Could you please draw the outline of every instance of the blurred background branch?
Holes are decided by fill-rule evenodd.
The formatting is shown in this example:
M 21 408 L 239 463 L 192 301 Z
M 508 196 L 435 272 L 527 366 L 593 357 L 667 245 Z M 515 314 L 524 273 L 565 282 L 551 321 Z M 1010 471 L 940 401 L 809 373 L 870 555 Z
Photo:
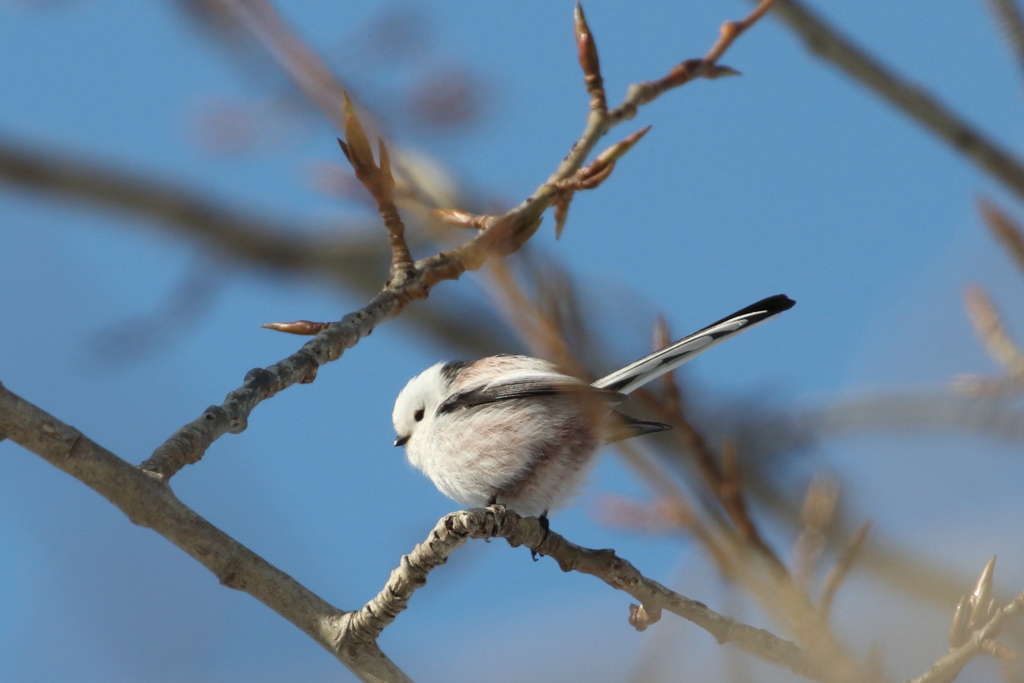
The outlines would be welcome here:
M 783 287 L 799 282 L 804 291 L 789 291 L 818 328 L 792 327 L 778 332 L 787 345 L 747 351 L 767 367 L 809 347 L 832 348 L 836 339 L 818 331 L 829 326 L 848 336 L 847 317 L 859 335 L 870 319 L 856 317 L 855 306 L 863 301 L 880 308 L 887 296 L 901 306 L 898 328 L 888 328 L 889 336 L 905 341 L 904 317 L 917 312 L 905 310 L 902 281 L 885 291 L 852 280 L 842 284 L 855 293 L 845 300 L 830 299 L 847 275 L 829 242 L 853 251 L 858 243 L 872 242 L 872 255 L 854 270 L 869 272 L 913 268 L 901 254 L 918 253 L 939 241 L 936 215 L 907 220 L 896 205 L 905 203 L 916 208 L 950 193 L 947 185 L 929 187 L 923 200 L 898 178 L 886 181 L 900 192 L 899 203 L 861 194 L 838 201 L 827 195 L 839 212 L 814 204 L 818 196 L 826 196 L 822 186 L 813 184 L 815 154 L 833 155 L 811 118 L 826 118 L 807 102 L 807 92 L 825 98 L 822 82 L 786 61 L 785 42 L 770 50 L 757 42 L 771 38 L 770 18 L 737 45 L 729 61 L 748 76 L 686 90 L 686 115 L 694 119 L 680 123 L 679 100 L 669 99 L 643 112 L 656 127 L 631 158 L 629 173 L 617 172 L 597 195 L 606 194 L 631 213 L 613 217 L 607 205 L 589 195 L 577 196 L 561 245 L 546 242 L 487 269 L 477 291 L 461 285 L 406 311 L 414 325 L 382 333 L 385 360 L 363 362 L 377 371 L 360 375 L 358 368 L 333 371 L 344 374 L 343 391 L 325 396 L 327 388 L 311 388 L 326 413 L 318 418 L 321 425 L 344 419 L 371 421 L 371 412 L 384 421 L 374 424 L 374 445 L 386 429 L 387 405 L 403 378 L 438 359 L 418 347 L 424 331 L 445 353 L 441 357 L 475 357 L 495 352 L 525 350 L 554 360 L 567 369 L 591 377 L 643 353 L 636 337 L 622 332 L 651 327 L 658 309 L 672 310 L 675 328 L 699 321 L 703 302 L 719 307 L 716 290 L 741 302 L 748 296 L 734 291 L 742 271 L 754 271 L 755 262 L 786 275 Z M 413 253 L 425 254 L 444 249 L 465 238 L 431 218 L 430 210 L 439 206 L 462 208 L 471 215 L 498 215 L 509 208 L 508 197 L 530 189 L 538 167 L 530 167 L 510 182 L 508 174 L 520 152 L 499 136 L 511 130 L 517 145 L 547 145 L 543 154 L 532 147 L 522 153 L 536 161 L 578 132 L 561 128 L 561 121 L 544 106 L 554 101 L 563 113 L 568 106 L 556 98 L 571 88 L 573 108 L 593 96 L 578 85 L 579 73 L 572 63 L 571 29 L 565 10 L 550 41 L 559 45 L 566 54 L 548 61 L 543 77 L 562 75 L 562 62 L 575 68 L 548 91 L 538 69 L 531 71 L 526 84 L 502 92 L 499 80 L 476 62 L 491 49 L 503 59 L 497 28 L 521 36 L 536 30 L 547 41 L 546 26 L 537 14 L 526 28 L 508 19 L 474 25 L 461 33 L 440 35 L 452 50 L 460 49 L 474 62 L 471 66 L 439 55 L 423 15 L 409 7 L 391 7 L 377 15 L 321 31 L 322 19 L 282 5 L 281 12 L 265 2 L 206 0 L 176 3 L 244 68 L 260 103 L 217 109 L 224 117 L 212 128 L 224 137 L 224 146 L 207 143 L 202 163 L 218 169 L 218 160 L 239 153 L 248 164 L 272 148 L 276 166 L 282 156 L 337 153 L 303 150 L 296 140 L 308 135 L 334 141 L 324 122 L 339 128 L 341 83 L 355 94 L 371 136 L 385 135 L 399 171 L 399 207 L 405 217 Z M 1020 459 L 1022 409 L 1009 396 L 963 397 L 944 390 L 945 378 L 936 378 L 924 387 L 860 389 L 854 398 L 824 383 L 810 381 L 811 407 L 712 392 L 690 373 L 645 398 L 652 420 L 666 410 L 679 417 L 676 435 L 623 451 L 623 461 L 636 474 L 637 488 L 617 507 L 598 504 L 596 518 L 629 530 L 628 538 L 595 543 L 632 543 L 633 536 L 670 535 L 673 557 L 685 557 L 696 546 L 722 576 L 725 590 L 753 591 L 764 612 L 781 621 L 799 621 L 807 608 L 800 600 L 781 605 L 764 550 L 778 556 L 809 530 L 802 510 L 810 495 L 808 483 L 821 470 L 836 469 L 826 454 L 852 439 L 884 439 L 922 461 L 906 489 L 925 490 L 943 476 L 948 463 L 931 461 L 929 450 L 911 439 L 944 440 L 968 436 L 962 459 L 971 460 L 971 475 L 988 474 L 993 456 L 977 456 L 974 450 L 1008 448 L 1010 454 L 998 467 L 1011 470 Z M 279 272 L 309 283 L 303 299 L 292 296 L 276 308 L 266 290 L 256 296 L 256 314 L 243 321 L 231 319 L 231 331 L 274 319 L 284 307 L 290 315 L 304 314 L 319 292 L 364 299 L 378 290 L 387 269 L 388 253 L 376 217 L 365 211 L 366 200 L 348 170 L 340 168 L 335 160 L 319 163 L 314 188 L 344 210 L 328 211 L 304 206 L 316 204 L 310 193 L 296 207 L 265 209 L 281 188 L 255 184 L 226 201 L 207 176 L 189 176 L 189 182 L 168 181 L 137 171 L 159 153 L 140 146 L 139 158 L 108 151 L 101 141 L 104 158 L 121 158 L 125 162 L 95 162 L 96 153 L 51 152 L 89 145 L 71 145 L 56 136 L 39 146 L 12 142 L 32 134 L 8 133 L 0 145 L 0 183 L 9 190 L 30 192 L 42 204 L 65 203 L 66 230 L 79 233 L 89 230 L 74 222 L 83 206 L 128 216 L 134 225 L 199 246 L 178 293 L 155 305 L 154 319 L 173 317 L 189 300 L 209 301 L 212 286 L 206 271 L 223 270 L 229 277 L 216 280 L 221 291 L 229 286 L 221 283 Z M 911 82 L 868 50 L 855 44 L 812 10 L 792 0 L 779 0 L 773 13 L 821 56 L 934 134 L 998 182 L 984 191 L 997 198 L 980 207 L 986 221 L 1015 259 L 1013 216 L 1019 209 L 1000 192 L 1024 197 L 1024 169 L 1011 147 L 941 102 L 950 98 Z M 947 546 L 934 541 L 937 533 L 913 543 L 918 534 L 900 527 L 900 517 L 873 516 L 875 528 L 863 543 L 844 584 L 829 588 L 830 625 L 852 655 L 868 649 L 855 635 L 881 627 L 876 621 L 867 628 L 849 621 L 857 606 L 844 602 L 845 593 L 868 594 L 865 581 L 876 591 L 900 596 L 896 604 L 912 612 L 921 601 L 932 605 L 944 620 L 967 585 L 978 561 L 958 561 L 975 549 L 955 531 L 942 534 Z M 793 583 L 812 596 L 836 561 L 851 544 L 866 512 L 857 503 L 867 487 L 845 471 L 837 475 L 837 500 L 829 521 L 815 531 L 820 550 L 803 555 L 803 564 L 793 564 Z M 641 52 L 644 67 L 656 72 L 670 61 L 618 42 L 615 33 L 628 31 L 629 22 L 609 9 L 587 6 L 590 29 L 602 47 L 603 85 L 611 94 L 623 86 L 622 70 L 627 58 Z M 322 472 L 306 476 L 299 490 L 306 491 L 311 479 L 358 481 L 382 499 L 408 473 L 384 468 L 376 453 L 365 458 L 371 465 L 345 460 L 341 474 L 328 475 L 334 459 L 319 466 Z M 934 495 L 944 503 L 978 510 L 979 528 L 990 528 L 1000 518 L 997 507 L 1016 510 L 1016 498 L 991 493 Z M 337 442 L 373 453 L 369 446 L 356 445 L 358 436 L 347 433 L 329 436 L 330 443 L 303 443 L 297 436 L 271 449 L 272 457 L 257 459 L 246 452 L 249 468 L 285 453 L 324 453 L 337 460 Z M 720 6 L 699 33 L 678 35 L 678 45 L 672 43 L 669 60 L 700 52 L 723 10 Z M 773 120 L 772 103 L 787 98 L 777 81 L 769 91 L 757 90 L 776 70 L 794 83 L 797 93 L 787 95 L 808 111 L 807 118 L 796 108 Z M 1015 3 L 989 2 L 1019 62 L 1018 14 Z M 618 282 L 634 269 L 653 282 L 657 271 L 671 271 L 672 279 L 654 286 L 661 291 L 631 297 Z M 212 334 L 233 334 L 217 328 L 230 317 L 217 305 L 197 306 L 191 324 Z M 884 126 L 873 110 L 857 110 L 859 120 L 836 119 L 830 139 L 856 135 L 855 124 L 867 122 L 873 129 Z M 463 147 L 485 148 L 486 163 L 463 162 L 457 181 L 438 159 L 455 158 Z M 195 353 L 195 343 L 214 348 L 208 337 L 177 336 L 164 355 L 136 355 L 158 366 L 176 347 Z M 915 31 L 924 31 L 938 10 L 919 13 L 913 25 L 890 20 L 901 28 L 898 42 L 913 47 Z M 143 325 L 134 318 L 102 327 L 115 349 Z M 770 185 L 775 175 L 800 189 L 789 215 L 770 214 L 771 206 L 785 202 L 780 186 Z M 422 528 L 379 550 L 378 572 L 384 572 Z M 794 146 L 800 136 L 822 151 L 800 148 L 792 157 L 756 146 L 759 139 L 778 138 L 785 146 Z M 873 233 L 873 219 L 855 212 L 858 203 L 883 205 L 894 221 Z M 726 126 L 720 138 L 712 127 L 725 111 L 759 112 L 753 120 Z M 912 666 L 891 662 L 899 646 L 890 644 L 888 666 L 917 676 L 931 656 L 917 658 Z M 737 236 L 723 224 L 745 220 L 770 239 L 758 241 L 758 236 Z M 1020 570 L 1007 569 L 1000 605 L 1019 589 Z M 792 249 L 804 244 L 799 267 L 771 249 L 777 241 Z M 901 72 L 918 74 L 906 53 L 883 53 Z M 747 281 L 758 296 L 773 293 L 776 281 L 763 277 Z M 818 261 L 828 263 L 816 281 L 800 279 L 805 264 Z M 730 87 L 753 92 L 753 105 L 724 99 Z M 493 35 L 489 45 L 468 48 L 461 42 L 474 32 Z M 662 201 L 669 207 L 669 219 L 649 217 L 642 208 Z M 863 192 L 846 176 L 817 171 L 831 185 L 849 184 L 853 192 Z M 732 205 L 751 204 L 759 217 L 735 218 Z M 709 234 L 729 247 L 717 256 L 700 235 Z M 785 233 L 797 216 L 813 226 L 805 233 Z M 972 195 L 978 182 L 957 176 L 951 183 Z M 690 205 L 703 203 L 725 216 L 690 214 Z M 91 319 L 118 319 L 108 305 L 99 304 Z M 642 267 L 630 260 L 630 242 L 647 254 Z M 1012 330 L 1016 313 L 1012 300 L 1004 305 L 1006 328 Z M 912 183 L 927 186 L 935 180 L 916 168 Z M 280 356 L 276 348 L 261 349 L 253 363 Z M 670 266 L 645 265 L 666 251 L 673 259 Z M 899 253 L 895 233 L 904 230 L 911 246 Z M 285 145 L 267 138 L 266 131 L 288 131 Z M 847 158 L 830 159 L 828 166 L 862 168 Z M 671 155 L 672 138 L 683 138 L 690 146 Z M 882 480 L 894 474 L 876 464 L 876 472 L 864 476 Z M 726 200 L 712 193 L 702 177 L 726 190 Z M 500 123 L 480 129 L 474 116 L 491 117 Z M 303 466 L 290 456 L 288 466 L 295 476 L 303 476 Z M 663 167 L 647 155 L 660 151 L 670 157 Z M 349 308 L 332 300 L 324 317 Z M 221 378 L 202 394 L 222 391 L 228 380 Z M 48 330 L 52 313 L 44 321 L 20 324 Z M 854 228 L 840 221 L 839 213 L 856 215 Z M 1007 552 L 1003 547 L 989 547 L 994 542 L 986 538 L 984 553 Z M 974 77 L 988 85 L 989 71 L 975 69 Z M 892 261 L 876 262 L 877 251 L 894 253 Z M 752 554 L 750 539 L 762 540 L 761 555 Z M 541 124 L 520 123 L 538 109 Z M 174 424 L 159 423 L 152 432 L 165 435 Z M 946 36 L 942 46 L 956 46 L 962 35 Z M 743 127 L 759 128 L 757 138 L 743 137 Z M 679 642 L 667 639 L 660 656 L 672 651 Z M 32 127 L 4 122 L 5 129 L 30 131 Z M 131 445 L 132 453 L 152 446 L 151 440 Z M 739 151 L 724 148 L 730 138 L 739 138 Z M 920 148 L 892 154 L 925 157 Z M 742 178 L 748 166 L 756 179 L 746 186 Z M 720 148 L 708 155 L 699 137 Z M 505 146 L 485 147 L 482 138 L 492 138 Z M 150 338 L 169 335 L 167 328 L 155 328 Z M 1006 288 L 986 287 L 998 300 Z M 379 575 L 367 582 L 370 591 L 379 586 Z M 712 261 L 710 271 L 701 270 L 698 261 Z M 367 563 L 372 563 L 374 549 L 364 549 Z M 314 543 L 314 556 L 320 558 L 321 539 Z M 860 230 L 856 241 L 845 241 L 847 234 Z M 258 533 L 275 527 L 264 519 Z M 66 371 L 55 384 L 73 381 Z M 334 500 L 336 482 L 323 499 Z M 784 127 L 787 120 L 798 123 L 798 131 Z M 25 356 L 5 352 L 12 363 Z M 239 447 L 257 452 L 252 440 Z M 887 23 L 872 15 L 869 26 Z M 144 292 L 157 287 L 130 283 Z M 831 358 L 828 363 L 845 368 L 845 362 Z M 898 121 L 900 135 L 912 128 Z M 945 345 L 945 331 L 932 334 Z M 877 174 L 885 176 L 884 164 L 876 163 Z M 612 252 L 613 260 L 601 260 L 600 253 Z M 941 71 L 941 86 L 953 87 Z M 285 289 L 276 279 L 268 289 Z M 192 396 L 182 402 L 210 401 Z M 290 473 L 269 477 L 282 482 Z M 377 482 L 373 471 L 387 471 Z M 486 187 L 501 187 L 500 197 Z M 249 349 L 231 349 L 243 357 Z M 862 30 L 865 41 L 876 37 Z M 668 303 L 657 297 L 668 291 Z M 306 413 L 317 415 L 316 403 Z

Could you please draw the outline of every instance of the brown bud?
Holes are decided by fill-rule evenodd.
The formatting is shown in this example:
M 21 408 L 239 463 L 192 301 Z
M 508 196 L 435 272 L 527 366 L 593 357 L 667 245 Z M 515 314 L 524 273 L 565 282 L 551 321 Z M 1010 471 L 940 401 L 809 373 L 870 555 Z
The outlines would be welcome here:
M 660 621 L 662 609 L 659 607 L 648 608 L 643 605 L 629 604 L 630 615 L 628 622 L 638 631 L 643 631 L 651 625 Z
M 651 128 L 651 126 L 647 126 L 630 135 L 601 152 L 594 161 L 601 161 L 605 163 L 611 163 L 617 160 L 627 153 Z
M 555 234 L 556 240 L 560 238 L 566 223 L 572 196 L 572 192 L 567 192 L 554 206 Z
M 262 328 L 298 335 L 312 336 L 329 327 L 332 323 L 324 322 L 316 322 L 305 320 L 299 320 L 292 322 L 269 323 L 261 325 Z
M 962 645 L 967 641 L 968 635 L 968 625 L 970 614 L 970 601 L 969 596 L 962 596 L 955 610 L 950 629 L 947 636 L 948 642 L 951 648 L 955 648 Z
M 354 107 L 347 94 L 343 91 L 342 96 L 343 100 L 342 110 L 346 142 L 342 147 L 349 161 L 357 172 L 375 169 L 372 148 L 355 111 Z
M 448 225 L 465 228 L 482 230 L 491 226 L 498 218 L 490 215 L 479 215 L 473 214 L 457 209 L 435 209 L 431 212 L 435 218 Z
M 971 609 L 971 624 L 975 629 L 990 621 L 993 606 L 992 591 L 994 568 L 996 557 L 992 557 L 983 570 L 970 597 Z
M 600 76 L 600 67 L 596 44 L 585 18 L 581 3 L 577 2 L 575 7 L 574 18 L 575 37 L 577 45 L 579 63 L 586 76 Z

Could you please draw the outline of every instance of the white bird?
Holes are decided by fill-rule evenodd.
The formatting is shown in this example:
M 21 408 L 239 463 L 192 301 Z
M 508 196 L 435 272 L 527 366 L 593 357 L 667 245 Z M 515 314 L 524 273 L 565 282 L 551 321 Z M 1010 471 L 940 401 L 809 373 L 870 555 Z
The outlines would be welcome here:
M 540 515 L 545 521 L 548 512 L 566 504 L 578 490 L 601 444 L 670 428 L 664 424 L 637 420 L 613 409 L 633 391 L 719 343 L 791 308 L 796 303 L 782 294 L 762 300 L 657 351 L 589 385 L 580 379 L 560 373 L 547 361 L 519 355 L 499 355 L 473 361 L 437 363 L 409 381 L 397 397 L 392 417 L 397 436 L 395 446 L 405 446 L 409 462 L 431 479 L 441 492 L 463 506 L 474 507 L 500 503 L 524 516 Z

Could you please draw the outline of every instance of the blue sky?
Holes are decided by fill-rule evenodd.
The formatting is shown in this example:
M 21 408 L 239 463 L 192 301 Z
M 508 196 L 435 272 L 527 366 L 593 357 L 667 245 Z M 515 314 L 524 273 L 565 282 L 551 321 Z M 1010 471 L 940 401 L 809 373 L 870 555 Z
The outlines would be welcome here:
M 799 303 L 779 320 L 705 356 L 684 371 L 708 414 L 742 400 L 794 412 L 880 391 L 939 391 L 955 373 L 997 371 L 975 341 L 960 304 L 964 284 L 979 281 L 995 295 L 1012 329 L 1024 330 L 1016 307 L 1022 281 L 982 227 L 973 205 L 981 193 L 1018 208 L 1002 189 L 911 122 L 811 56 L 771 16 L 737 42 L 722 61 L 745 75 L 671 91 L 611 134 L 616 139 L 650 123 L 652 130 L 599 190 L 577 195 L 564 236 L 555 242 L 548 217 L 533 246 L 568 267 L 623 364 L 648 352 L 651 319 L 662 311 L 681 334 L 767 295 L 784 292 Z M 288 356 L 302 340 L 258 328 L 273 320 L 335 319 L 363 304 L 363 297 L 303 278 L 227 263 L 151 223 L 0 186 L 0 382 L 132 462 L 140 462 L 173 431 L 240 384 L 246 371 Z M 341 162 L 332 128 L 313 111 L 291 115 L 287 81 L 210 39 L 175 3 L 7 2 L 0 6 L 0 133 L 4 140 L 90 159 L 197 188 L 236 207 L 309 226 L 367 218 L 360 205 L 318 192 L 310 180 L 319 164 Z M 213 577 L 162 538 L 132 525 L 91 491 L 9 442 L 0 443 L 6 474 L 0 478 L 0 679 L 15 681 L 255 681 L 352 679 L 330 656 L 250 597 L 220 588 Z M 256 408 L 246 432 L 217 441 L 204 460 L 175 477 L 175 492 L 199 513 L 339 607 L 355 609 L 375 594 L 399 559 L 453 506 L 392 449 L 391 402 L 408 377 L 453 354 L 401 321 L 385 325 L 306 386 L 295 387 Z M 584 126 L 586 99 L 576 62 L 569 2 L 280 3 L 282 14 L 333 64 L 340 79 L 390 122 L 394 145 L 432 155 L 460 184 L 509 204 L 526 196 L 552 171 Z M 659 681 L 684 658 L 687 676 L 724 677 L 724 658 L 707 635 L 668 620 L 641 635 L 626 626 L 628 597 L 499 543 L 469 545 L 436 572 L 382 639 L 384 650 L 417 681 L 603 678 Z M 965 435 L 868 435 L 829 439 L 804 457 L 799 472 L 830 471 L 842 479 L 849 514 L 875 519 L 877 537 L 970 577 L 998 552 L 997 582 L 1007 594 L 1024 588 L 1019 485 L 1024 469 L 1020 445 Z M 832 21 L 1014 151 L 1022 143 L 1022 80 L 981 3 L 943 4 L 909 1 L 819 4 Z M 642 7 L 596 0 L 585 4 L 613 104 L 631 82 L 659 77 L 675 62 L 704 54 L 723 20 L 744 15 L 750 5 L 736 2 L 645 3 Z M 649 495 L 613 456 L 603 458 L 577 504 L 552 519 L 557 530 L 582 545 L 616 548 L 647 574 L 717 608 L 767 626 L 766 618 L 720 583 L 699 550 L 685 537 L 639 537 L 608 528 L 593 514 L 605 494 Z M 916 675 L 943 652 L 949 613 L 892 593 L 866 574 L 855 575 L 836 606 L 838 628 L 855 653 L 881 639 L 894 677 Z M 411 84 L 454 67 L 466 70 L 483 95 L 480 119 L 458 132 L 417 126 L 399 107 Z M 199 271 L 210 277 L 196 313 L 152 343 L 133 342 L 134 320 L 160 321 L 176 291 Z M 259 123 L 257 145 L 221 154 L 200 143 L 203 122 L 229 107 Z M 409 55 L 391 63 L 373 52 L 394 14 L 412 16 Z M 432 296 L 482 299 L 479 274 L 437 287 Z M 990 677 L 992 669 L 978 664 L 967 676 Z M 780 527 L 774 539 L 784 548 L 792 541 Z M 511 334 L 501 350 L 523 350 Z

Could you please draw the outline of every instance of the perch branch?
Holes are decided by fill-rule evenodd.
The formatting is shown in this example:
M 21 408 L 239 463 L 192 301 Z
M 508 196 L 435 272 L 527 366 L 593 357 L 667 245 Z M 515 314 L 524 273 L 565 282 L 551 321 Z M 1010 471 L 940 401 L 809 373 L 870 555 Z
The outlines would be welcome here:
M 415 590 L 424 585 L 431 570 L 445 563 L 450 555 L 470 538 L 505 538 L 512 547 L 524 546 L 556 560 L 563 571 L 577 571 L 595 576 L 614 588 L 626 592 L 640 602 L 641 606 L 632 606 L 629 622 L 640 631 L 659 619 L 663 610 L 676 614 L 707 630 L 720 644 L 731 643 L 766 660 L 786 667 L 796 674 L 820 681 L 829 680 L 828 672 L 821 667 L 801 648 L 762 629 L 757 629 L 715 612 L 703 604 L 685 597 L 645 577 L 629 562 L 616 556 L 613 550 L 594 550 L 581 547 L 552 532 L 546 534 L 536 518 L 523 518 L 502 506 L 457 511 L 442 518 L 422 543 L 418 544 L 393 572 L 383 590 L 361 610 L 346 614 L 347 627 L 354 642 L 373 642 L 383 629 L 403 611 Z
M 334 607 L 201 517 L 177 498 L 166 483 L 131 465 L 91 440 L 76 429 L 58 420 L 0 385 L 0 433 L 91 488 L 121 510 L 132 523 L 156 531 L 212 572 L 221 584 L 247 593 L 293 624 L 331 653 L 363 681 L 379 683 L 402 683 L 410 680 L 372 643 L 353 643 L 345 639 L 344 620 L 346 613 Z
M 444 516 L 426 540 L 400 561 L 381 593 L 359 611 L 347 612 L 337 609 L 196 514 L 177 499 L 165 481 L 129 464 L 81 433 L 0 386 L 0 433 L 85 484 L 119 508 L 132 523 L 155 530 L 211 571 L 224 586 L 246 592 L 301 629 L 364 681 L 383 683 L 409 680 L 377 647 L 376 636 L 405 609 L 414 591 L 425 583 L 428 574 L 469 538 L 504 537 L 512 547 L 523 545 L 555 559 L 563 571 L 577 571 L 598 577 L 613 588 L 627 592 L 642 604 L 631 608 L 630 624 L 641 630 L 658 620 L 662 610 L 677 614 L 709 632 L 720 643 L 731 643 L 753 654 L 813 680 L 830 682 L 829 672 L 795 644 L 722 615 L 643 576 L 635 567 L 611 551 L 581 548 L 553 532 L 545 534 L 537 518 L 522 518 L 500 506 L 462 511 Z

